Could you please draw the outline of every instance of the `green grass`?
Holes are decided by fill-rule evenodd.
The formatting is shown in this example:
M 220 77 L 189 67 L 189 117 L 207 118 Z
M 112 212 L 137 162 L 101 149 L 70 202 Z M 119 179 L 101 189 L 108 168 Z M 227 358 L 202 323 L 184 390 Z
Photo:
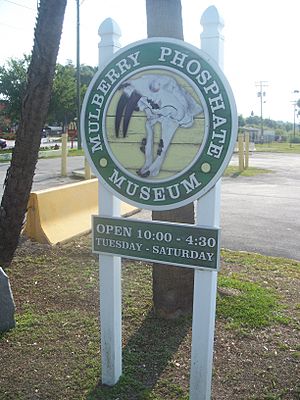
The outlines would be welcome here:
M 83 149 L 69 149 L 68 152 L 68 156 L 72 157 L 73 156 L 84 156 L 84 152 Z M 61 154 L 59 151 L 58 154 L 53 153 L 53 154 L 47 156 L 42 158 L 61 158 Z M 0 151 L 0 155 L 3 154 L 10 154 L 12 153 L 12 149 L 8 149 L 4 150 L 1 149 Z M 45 151 L 54 150 L 53 147 L 55 146 L 50 146 L 53 148 L 40 148 L 39 152 L 40 151 L 43 152 Z M 0 158 L 0 163 L 7 162 L 9 162 L 6 160 L 1 160 Z
M 113 387 L 101 385 L 101 359 L 99 341 L 98 261 L 91 253 L 89 239 L 84 238 L 56 247 L 41 246 L 29 254 L 26 249 L 17 257 L 8 272 L 17 304 L 16 329 L 0 336 L 0 363 L 4 366 L 0 378 L 0 400 L 19 400 L 38 398 L 57 400 L 188 400 L 191 329 L 191 317 L 183 317 L 175 321 L 166 321 L 155 316 L 152 309 L 152 282 L 151 267 L 141 262 L 125 262 L 122 269 L 123 313 L 123 374 L 119 382 Z M 219 274 L 218 284 L 216 345 L 218 357 L 214 373 L 220 377 L 213 382 L 225 386 L 227 373 L 234 377 L 234 368 L 243 357 L 250 357 L 254 366 L 257 360 L 265 371 L 274 361 L 269 353 L 265 359 L 257 349 L 262 348 L 261 337 L 269 346 L 278 349 L 278 357 L 286 356 L 285 369 L 289 369 L 290 383 L 285 377 L 278 392 L 295 386 L 296 378 L 293 373 L 295 364 L 299 359 L 299 347 L 287 342 L 298 335 L 296 325 L 290 320 L 299 301 L 293 304 L 289 298 L 285 301 L 289 281 L 297 294 L 297 282 L 300 272 L 300 263 L 292 260 L 263 256 L 256 254 L 222 250 L 223 265 Z M 219 364 L 222 351 L 233 342 L 240 349 L 230 353 L 230 358 L 237 357 L 233 363 Z M 265 387 L 259 391 L 259 383 L 252 394 L 257 399 L 275 395 L 272 383 L 265 383 Z M 243 355 L 243 340 L 251 340 L 252 354 Z M 235 388 L 243 383 L 234 378 Z M 270 330 L 274 336 L 267 337 L 266 329 Z M 237 397 L 224 397 L 236 400 L 241 398 L 237 392 Z M 249 370 L 248 374 L 253 379 L 254 370 Z M 288 337 L 284 335 L 284 328 L 288 329 Z
M 274 171 L 272 171 L 268 169 L 264 169 L 260 168 L 250 167 L 246 169 L 241 172 L 239 171 L 239 167 L 237 166 L 228 166 L 225 171 L 223 175 L 222 176 L 235 178 L 239 176 L 250 177 L 262 174 L 272 173 Z
M 25 366 L 30 359 L 34 364 L 34 370 L 36 375 L 46 367 L 48 374 L 47 382 L 35 378 L 29 370 L 24 376 L 21 372 L 18 378 L 26 385 L 33 386 L 30 390 L 39 393 L 46 389 L 51 391 L 51 385 L 53 389 L 53 398 L 74 398 L 85 398 L 77 394 L 86 392 L 93 386 L 98 377 L 99 358 L 98 328 L 96 319 L 88 313 L 73 311 L 50 312 L 42 314 L 36 310 L 30 309 L 17 316 L 17 328 L 3 336 L 3 340 L 11 344 L 16 353 L 22 347 L 22 351 L 18 358 L 18 363 Z M 7 397 L 3 397 L 0 388 L 0 399 L 24 399 L 24 388 L 20 386 L 9 391 L 13 394 Z M 61 391 L 66 393 L 60 397 L 56 391 Z M 67 366 L 64 360 L 68 360 Z M 83 353 L 80 349 L 85 348 Z
M 68 152 L 68 156 L 83 156 L 84 154 L 84 150 L 82 149 L 69 149 Z
M 265 327 L 278 322 L 287 322 L 280 313 L 281 309 L 279 302 L 274 290 L 266 289 L 255 283 L 245 281 L 237 276 L 231 277 L 220 276 L 218 283 L 221 288 L 233 289 L 235 294 L 220 296 L 219 294 L 217 310 L 218 315 L 226 320 L 228 327 L 237 329 L 244 328 L 257 329 Z
M 238 265 L 242 266 L 246 269 L 250 269 L 254 274 L 257 273 L 261 276 L 263 272 L 271 276 L 271 273 L 275 274 L 279 274 L 285 276 L 295 277 L 300 280 L 300 273 L 299 262 L 295 260 L 279 257 L 265 256 L 257 253 L 241 252 L 237 252 L 223 249 L 221 253 L 224 260 L 228 263 L 234 266 Z
M 282 153 L 291 153 L 300 154 L 300 143 L 293 143 L 283 142 L 285 143 L 271 142 L 273 143 L 255 144 L 256 151 L 259 152 L 263 152 Z

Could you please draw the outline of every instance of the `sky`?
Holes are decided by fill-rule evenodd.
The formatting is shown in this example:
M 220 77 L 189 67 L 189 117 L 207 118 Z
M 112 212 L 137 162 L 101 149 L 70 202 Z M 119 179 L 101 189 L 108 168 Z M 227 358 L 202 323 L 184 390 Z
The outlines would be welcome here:
M 183 25 L 185 41 L 199 48 L 202 29 L 200 23 L 201 15 L 210 5 L 215 5 L 224 21 L 224 72 L 232 88 L 236 100 L 238 113 L 247 118 L 253 112 L 260 117 L 260 98 L 256 95 L 260 89 L 256 86 L 259 81 L 265 82 L 264 92 L 263 117 L 278 120 L 294 122 L 294 102 L 300 98 L 300 57 L 299 34 L 300 0 L 275 1 L 271 0 L 181 0 L 182 6 Z M 122 46 L 147 37 L 145 0 L 81 0 L 80 11 L 80 63 L 95 66 L 98 62 L 98 27 L 108 17 L 113 18 L 118 24 L 122 33 L 120 40 Z M 19 58 L 31 52 L 33 44 L 33 32 L 36 16 L 37 0 L 0 0 L 0 66 L 10 58 Z M 68 59 L 76 63 L 76 0 L 68 0 L 58 61 L 64 65 Z

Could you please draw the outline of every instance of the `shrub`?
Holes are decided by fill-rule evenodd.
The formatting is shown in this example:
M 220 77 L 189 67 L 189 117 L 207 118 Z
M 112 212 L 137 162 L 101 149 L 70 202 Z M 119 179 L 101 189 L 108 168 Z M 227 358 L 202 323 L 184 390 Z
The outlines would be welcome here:
M 290 143 L 300 143 L 300 136 L 294 136 L 296 137 L 291 137 L 290 139 Z
M 4 132 L 0 133 L 0 138 L 7 140 L 15 140 L 16 138 L 16 134 L 14 133 L 13 133 Z

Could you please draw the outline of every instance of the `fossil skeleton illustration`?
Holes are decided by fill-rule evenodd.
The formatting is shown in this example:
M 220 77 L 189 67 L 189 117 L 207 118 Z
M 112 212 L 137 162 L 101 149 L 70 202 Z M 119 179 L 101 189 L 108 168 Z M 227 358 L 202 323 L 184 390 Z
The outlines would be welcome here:
M 115 131 L 117 138 L 119 135 L 121 122 L 123 117 L 123 137 L 127 135 L 129 123 L 132 115 L 134 111 L 143 111 L 146 115 L 146 138 L 142 139 L 140 149 L 145 155 L 145 163 L 136 173 L 142 177 L 157 176 L 165 159 L 169 146 L 178 127 L 187 128 L 192 126 L 196 115 L 203 113 L 203 109 L 188 92 L 171 77 L 166 75 L 145 74 L 141 77 L 123 82 L 118 89 L 122 90 L 122 94 L 117 105 L 115 124 Z M 157 122 L 161 124 L 161 137 L 158 146 L 157 155 L 153 155 L 154 137 L 154 126 Z

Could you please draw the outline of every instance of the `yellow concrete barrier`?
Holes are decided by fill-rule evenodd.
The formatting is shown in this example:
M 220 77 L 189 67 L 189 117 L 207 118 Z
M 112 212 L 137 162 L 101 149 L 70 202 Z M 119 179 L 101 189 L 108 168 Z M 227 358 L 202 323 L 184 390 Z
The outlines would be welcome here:
M 28 206 L 27 217 L 24 232 L 28 237 L 40 243 L 55 244 L 66 241 L 73 237 L 89 232 L 91 228 L 91 215 L 98 214 L 98 179 L 94 179 L 86 181 L 33 192 L 30 195 Z M 132 214 L 138 211 L 138 209 L 121 201 L 121 215 L 124 216 Z

